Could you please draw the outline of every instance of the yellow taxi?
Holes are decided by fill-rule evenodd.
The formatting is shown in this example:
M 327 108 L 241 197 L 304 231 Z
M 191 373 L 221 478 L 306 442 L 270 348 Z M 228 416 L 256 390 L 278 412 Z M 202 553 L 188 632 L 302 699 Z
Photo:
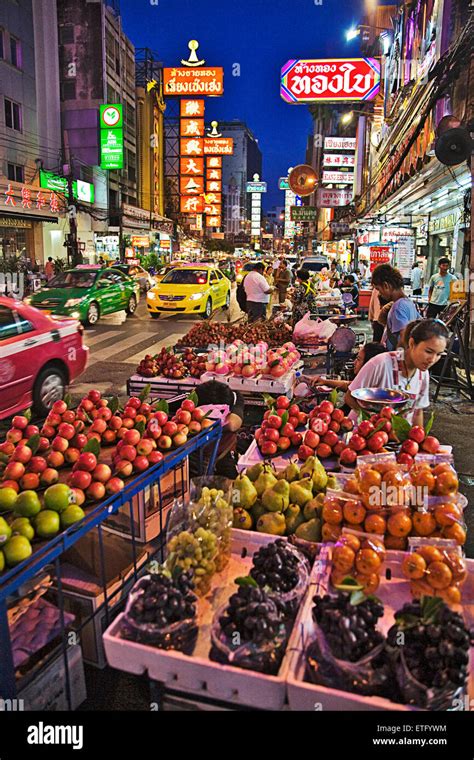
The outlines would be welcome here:
M 215 265 L 200 263 L 193 264 L 176 266 L 166 274 L 162 281 L 149 290 L 147 294 L 147 305 L 149 313 L 152 318 L 157 319 L 161 313 L 177 313 L 198 314 L 207 320 L 215 310 L 221 307 L 228 308 L 230 304 L 231 292 L 231 283 Z

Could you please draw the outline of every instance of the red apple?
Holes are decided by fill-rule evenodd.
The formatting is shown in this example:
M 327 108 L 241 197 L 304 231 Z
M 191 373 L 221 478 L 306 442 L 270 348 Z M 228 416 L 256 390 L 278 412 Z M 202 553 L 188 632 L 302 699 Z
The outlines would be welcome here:
M 51 439 L 55 436 L 56 432 L 55 427 L 49 424 L 44 424 L 41 430 L 41 434 L 49 439 Z
M 180 409 L 176 414 L 176 421 L 183 424 L 188 425 L 191 421 L 192 417 L 191 412 L 184 409 Z
M 291 404 L 288 409 L 289 417 L 293 416 L 297 417 L 300 412 L 299 406 L 296 404 Z
M 360 434 L 354 433 L 351 438 L 349 442 L 349 448 L 353 449 L 355 452 L 360 451 L 366 447 L 366 440 Z
M 130 397 L 128 401 L 127 402 L 127 407 L 131 407 L 137 410 L 139 409 L 142 403 L 142 401 L 137 397 Z
M 264 440 L 270 441 L 277 442 L 280 436 L 280 435 L 279 431 L 274 428 L 268 427 L 264 432 Z
M 112 472 L 111 468 L 107 465 L 102 463 L 99 463 L 92 473 L 92 479 L 102 483 L 106 483 L 112 476 Z
M 168 421 L 168 415 L 166 412 L 162 411 L 159 411 L 155 412 L 154 417 L 158 422 L 159 425 L 162 426 Z M 204 418 L 204 414 L 205 413 L 200 410 L 195 410 L 193 413 L 193 419 L 197 419 L 197 415 L 198 411 Z
M 57 470 L 48 466 L 41 474 L 40 480 L 41 484 L 47 486 L 52 485 L 58 482 L 59 478 L 59 474 Z
M 307 459 L 311 456 L 314 456 L 314 450 L 308 446 L 303 444 L 298 449 L 298 458 L 303 461 Z
M 139 431 L 134 429 L 131 429 L 126 432 L 123 438 L 125 444 L 132 446 L 136 446 L 139 442 L 141 438 L 141 435 Z
M 112 430 L 119 430 L 122 426 L 122 422 L 121 418 L 117 415 L 113 415 L 109 420 L 109 422 L 108 427 Z
M 137 453 L 138 455 L 147 456 L 153 451 L 154 447 L 154 442 L 152 439 L 148 439 L 144 438 L 144 439 L 140 440 L 136 446 Z
M 128 417 L 132 419 L 135 419 L 137 415 L 137 411 L 134 407 L 128 406 L 126 406 L 124 410 L 124 417 Z
M 98 432 L 96 433 L 102 434 L 107 428 L 107 424 L 105 420 L 101 419 L 95 419 L 93 423 L 90 428 L 91 432 Z
M 380 412 L 380 416 L 385 418 L 389 420 L 391 419 L 394 413 L 394 409 L 388 406 L 385 406 Z
M 359 423 L 357 429 L 357 433 L 365 438 L 366 438 L 375 430 L 375 426 L 368 420 L 364 420 Z
M 177 426 L 177 431 L 178 433 L 182 433 L 186 435 L 188 434 L 189 430 L 188 426 L 183 423 L 178 423 Z
M 76 430 L 74 426 L 68 423 L 63 423 L 59 424 L 58 431 L 58 435 L 68 441 L 72 439 L 76 434 Z
M 295 431 L 294 427 L 290 423 L 286 423 L 281 429 L 280 431 L 283 436 L 292 438 L 291 437 Z
M 103 499 L 105 497 L 106 491 L 104 484 L 100 482 L 92 482 L 86 491 L 86 494 L 89 499 L 96 501 Z
M 308 446 L 314 449 L 316 449 L 320 442 L 320 437 L 317 433 L 312 430 L 308 430 L 304 436 L 304 445 Z
M 384 438 L 386 435 L 383 431 L 379 431 L 371 435 L 367 442 L 367 447 L 370 451 L 375 453 L 381 450 L 386 442 Z
M 285 451 L 291 446 L 291 441 L 289 437 L 285 436 L 281 436 L 277 442 L 277 446 L 278 450 Z
M 322 441 L 325 445 L 326 444 L 332 448 L 339 442 L 339 439 L 337 435 L 334 431 L 329 430 L 323 437 Z
M 46 423 L 51 425 L 54 427 L 58 427 L 60 423 L 61 425 L 62 420 L 61 415 L 53 412 L 50 412 L 47 417 L 46 419 Z
M 316 453 L 318 457 L 322 459 L 330 457 L 332 453 L 332 450 L 330 446 L 325 443 L 320 443 L 316 450 Z
M 49 441 L 45 436 L 41 436 L 38 445 L 37 451 L 39 452 L 43 452 L 49 449 L 50 445 Z
M 102 442 L 106 445 L 110 445 L 116 442 L 117 436 L 116 432 L 113 430 L 107 429 L 102 435 Z
M 123 459 L 119 459 L 115 465 L 115 472 L 123 477 L 128 477 L 132 474 L 133 470 L 133 465 L 131 461 Z
M 62 421 L 65 423 L 74 424 L 76 420 L 76 415 L 74 410 L 66 410 L 62 415 Z
M 340 423 L 334 420 L 333 419 L 329 425 L 329 430 L 334 432 L 339 434 L 341 427 Z
M 277 430 L 282 426 L 282 421 L 281 417 L 276 414 L 271 414 L 267 419 L 267 423 L 269 427 L 274 429 Z
M 47 463 L 45 458 L 41 456 L 33 456 L 30 460 L 28 466 L 28 471 L 31 472 L 41 474 L 47 467 Z
M 344 413 L 342 409 L 334 409 L 332 413 L 331 414 L 332 420 L 340 424 L 344 418 Z
M 397 455 L 397 461 L 399 464 L 406 465 L 410 470 L 413 465 L 414 461 L 413 457 L 406 453 L 402 452 Z
M 61 436 L 56 436 L 52 442 L 52 449 L 59 452 L 64 453 L 68 449 L 69 445 L 69 441 Z
M 143 472 L 145 470 L 149 467 L 149 463 L 147 457 L 143 456 L 137 456 L 133 463 L 133 467 L 135 471 L 139 472 Z
M 98 403 L 101 399 L 101 392 L 97 390 L 90 390 L 87 397 L 93 404 L 98 404 Z
M 290 399 L 287 398 L 289 397 L 283 396 L 279 396 L 276 400 L 276 404 L 277 408 L 288 409 L 289 409 L 290 405 Z
M 136 459 L 137 453 L 135 447 L 131 445 L 126 444 L 121 447 L 120 452 L 121 459 L 125 459 L 132 462 Z
M 86 499 L 84 492 L 82 489 L 76 488 L 71 488 L 72 494 L 73 492 L 73 497 L 74 501 L 72 503 L 76 504 L 78 506 L 82 506 L 84 503 Z
M 57 469 L 63 466 L 65 461 L 63 453 L 56 451 L 52 451 L 47 455 L 46 459 L 48 466 Z
M 90 452 L 82 452 L 77 463 L 78 467 L 76 468 L 82 470 L 89 472 L 93 472 L 97 465 L 97 458 L 94 453 Z
M 196 434 L 200 432 L 201 430 L 201 425 L 198 421 L 192 420 L 189 425 L 189 433 L 192 434 Z
M 68 408 L 66 403 L 62 400 L 55 401 L 52 407 L 52 412 L 58 415 L 62 415 L 66 412 Z
M 40 483 L 40 475 L 36 473 L 31 472 L 27 472 L 20 480 L 20 486 L 22 490 L 35 490 L 39 487 Z
M 82 450 L 87 443 L 88 440 L 86 435 L 82 433 L 78 433 L 72 440 L 71 443 L 73 447 L 80 449 L 78 450 Z
M 428 453 L 433 454 L 437 453 L 440 447 L 440 442 L 436 437 L 432 436 L 427 436 L 422 444 L 422 450 Z
M 109 494 L 114 494 L 119 492 L 124 489 L 125 485 L 123 480 L 117 477 L 113 477 L 106 483 L 106 492 Z
M 352 449 L 347 447 L 341 452 L 340 456 L 340 460 L 341 464 L 346 465 L 350 465 L 354 464 L 357 458 L 357 452 Z
M 79 488 L 82 490 L 86 490 L 92 482 L 92 477 L 91 473 L 79 469 L 74 471 L 69 475 L 68 479 L 68 483 L 70 486 Z
M 344 441 L 338 441 L 334 447 L 333 446 L 333 451 L 334 455 L 339 456 L 346 447 L 346 445 Z
M 299 426 L 299 422 L 298 417 L 297 415 L 293 416 L 289 416 L 288 421 L 288 423 L 292 425 L 295 430 Z
M 413 458 L 418 454 L 419 450 L 419 446 L 416 441 L 409 438 L 402 443 L 400 451 L 411 456 Z
M 302 444 L 303 438 L 302 434 L 298 432 L 295 432 L 290 438 L 292 446 L 298 447 Z
M 334 407 L 333 403 L 328 400 L 324 400 L 319 404 L 319 408 L 320 412 L 326 413 L 330 415 L 334 412 Z
M 25 445 L 17 445 L 13 453 L 12 458 L 13 461 L 17 461 L 25 464 L 29 462 L 33 455 L 32 449 Z
M 150 465 L 154 465 L 162 461 L 163 457 L 163 456 L 162 452 L 156 450 L 151 452 L 148 456 L 148 460 L 150 464 Z
M 98 410 L 98 413 L 96 419 L 100 419 L 109 422 L 112 417 L 112 412 L 110 408 L 106 407 L 103 407 Z
M 170 449 L 172 445 L 172 440 L 170 436 L 168 435 L 162 435 L 158 440 L 158 447 L 161 449 Z
M 346 417 L 342 420 L 341 425 L 341 429 L 345 431 L 350 431 L 354 428 L 354 423 L 350 418 Z
M 415 441 L 419 444 L 425 440 L 425 430 L 420 426 L 413 426 L 409 432 L 409 438 Z
M 175 447 L 178 447 L 185 444 L 187 440 L 187 435 L 183 432 L 177 432 L 173 437 L 173 443 Z
M 80 405 L 85 412 L 88 413 L 92 412 L 94 408 L 94 404 L 91 400 L 86 397 L 86 398 L 82 399 L 81 403 Z
M 1 444 L 0 445 L 0 451 L 1 453 L 7 455 L 8 457 L 12 457 L 11 456 L 15 450 L 15 444 L 10 441 L 6 441 Z M 49 443 L 48 441 L 48 445 L 49 447 Z
M 178 428 L 176 423 L 173 421 L 168 421 L 162 426 L 162 430 L 164 435 L 172 437 L 178 432 Z
M 32 436 L 37 435 L 40 433 L 40 428 L 36 425 L 28 425 L 25 430 L 24 434 L 27 439 L 31 438 Z
M 332 418 L 330 414 L 323 412 L 318 412 L 316 418 L 322 420 L 329 426 L 332 420 Z
M 6 466 L 3 473 L 4 480 L 13 480 L 18 481 L 22 478 L 25 473 L 25 469 L 24 465 L 20 462 L 14 461 L 10 461 Z
M 260 451 L 264 456 L 273 455 L 277 452 L 277 446 L 275 442 L 268 440 L 262 440 L 260 447 Z
M 80 456 L 80 452 L 78 448 L 73 447 L 69 447 L 64 454 L 65 461 L 69 464 L 73 464 L 77 462 Z
M 325 435 L 328 431 L 329 427 L 328 423 L 323 420 L 319 418 L 312 418 L 310 425 L 311 430 L 312 430 L 321 436 Z
M 19 443 L 19 442 L 23 437 L 23 431 L 19 429 L 13 428 L 12 428 L 7 432 L 6 436 L 6 440 L 15 444 Z
M 307 414 L 303 412 L 299 412 L 298 415 L 298 424 L 299 426 L 306 425 L 306 424 L 308 420 L 308 414 Z
M 134 419 L 124 416 L 122 420 L 122 427 L 127 429 L 131 429 L 134 427 L 135 423 Z
M 21 415 L 16 415 L 18 416 L 13 417 L 12 423 L 12 427 L 18 429 L 22 430 L 26 429 L 28 425 L 28 418 Z

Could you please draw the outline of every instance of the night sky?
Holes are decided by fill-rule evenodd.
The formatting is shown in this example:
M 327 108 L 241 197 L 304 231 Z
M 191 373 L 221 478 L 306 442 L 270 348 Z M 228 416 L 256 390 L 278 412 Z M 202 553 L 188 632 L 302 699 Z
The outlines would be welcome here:
M 263 179 L 269 183 L 264 206 L 283 205 L 283 193 L 277 187 L 278 176 L 286 175 L 288 167 L 304 162 L 307 137 L 311 130 L 311 120 L 307 106 L 286 104 L 279 96 L 280 68 L 290 58 L 307 58 L 357 56 L 359 52 L 359 39 L 347 44 L 344 31 L 362 20 L 364 0 L 322 0 L 322 4 L 315 4 L 315 0 L 176 0 L 140 0 L 120 0 L 124 30 L 136 47 L 148 47 L 156 53 L 165 66 L 175 66 L 189 56 L 188 41 L 193 38 L 199 41 L 198 57 L 206 59 L 206 65 L 224 65 L 224 96 L 206 100 L 206 120 L 218 119 L 226 120 L 237 119 L 245 121 L 259 141 L 263 156 Z M 231 76 L 233 63 L 240 63 L 240 77 Z

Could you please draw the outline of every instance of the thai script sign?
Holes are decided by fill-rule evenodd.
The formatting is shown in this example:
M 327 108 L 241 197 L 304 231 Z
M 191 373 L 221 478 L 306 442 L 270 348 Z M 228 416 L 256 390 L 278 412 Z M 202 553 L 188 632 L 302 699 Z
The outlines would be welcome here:
M 312 102 L 355 101 L 368 101 L 373 99 L 379 91 L 380 83 L 380 63 L 374 58 L 352 58 L 348 59 L 307 60 L 291 59 L 281 69 L 281 96 L 286 102 L 294 104 Z
M 340 207 L 348 205 L 353 199 L 353 189 L 333 189 L 319 188 L 317 192 L 317 206 L 321 208 L 325 208 Z
M 326 137 L 324 141 L 324 150 L 356 150 L 356 137 L 334 137 Z
M 224 91 L 223 84 L 224 70 L 222 67 L 206 68 L 186 68 L 163 68 L 163 81 L 164 95 L 181 95 L 185 96 L 196 95 L 221 96 Z

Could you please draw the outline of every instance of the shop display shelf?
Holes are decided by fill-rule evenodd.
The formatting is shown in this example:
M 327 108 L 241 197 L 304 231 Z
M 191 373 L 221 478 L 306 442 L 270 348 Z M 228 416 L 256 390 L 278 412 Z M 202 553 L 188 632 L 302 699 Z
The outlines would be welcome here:
M 162 477 L 170 472 L 192 454 L 202 453 L 205 447 L 212 447 L 207 467 L 207 473 L 213 472 L 218 447 L 222 432 L 220 422 L 199 433 L 180 448 L 167 454 L 162 461 L 141 475 L 130 480 L 122 491 L 109 497 L 93 508 L 89 510 L 84 519 L 39 546 L 29 558 L 0 575 L 0 650 L 2 654 L 0 658 L 0 697 L 4 699 L 16 697 L 16 684 L 7 612 L 7 606 L 13 594 L 20 592 L 30 584 L 38 573 L 48 565 L 54 565 L 58 576 L 58 606 L 61 612 L 62 627 L 64 631 L 64 610 L 59 559 L 64 553 L 95 528 L 99 528 L 99 541 L 101 552 L 101 566 L 103 572 L 105 565 L 102 531 L 105 521 L 125 506 L 132 503 L 134 498 L 146 489 L 159 484 Z M 132 527 L 132 546 L 134 573 L 139 569 L 136 559 L 138 553 Z M 107 605 L 107 594 L 105 588 L 105 600 Z
M 195 386 L 201 383 L 203 379 L 188 377 L 177 380 L 160 376 L 148 378 L 136 374 L 127 379 L 127 394 L 130 396 L 139 396 L 143 389 L 148 386 L 150 387 L 149 397 L 153 401 L 160 399 L 168 399 L 180 394 L 187 394 L 191 393 Z
M 314 684 L 305 680 L 305 650 L 314 638 L 314 625 L 311 613 L 313 596 L 318 595 L 323 596 L 330 588 L 329 578 L 331 569 L 331 546 L 325 545 L 314 564 L 310 579 L 310 586 L 299 612 L 288 647 L 291 653 L 287 676 L 287 690 L 290 709 L 297 711 L 312 711 L 316 709 L 342 711 L 424 711 L 418 707 L 396 703 L 382 697 L 367 697 L 336 689 Z M 390 580 L 383 576 L 377 594 L 384 604 L 385 612 L 384 616 L 379 622 L 379 627 L 385 634 L 394 622 L 393 613 L 411 599 L 409 583 L 402 575 L 401 564 L 406 553 L 399 551 L 389 550 L 383 568 L 389 571 Z M 467 560 L 468 576 L 462 588 L 462 611 L 468 628 L 474 625 L 474 560 Z M 474 658 L 471 650 L 469 682 L 467 690 L 470 705 L 474 696 Z
M 297 448 L 290 449 L 284 453 L 273 457 L 264 457 L 258 448 L 256 440 L 254 439 L 245 453 L 238 458 L 237 469 L 241 472 L 257 463 L 262 463 L 270 459 L 276 470 L 282 470 L 288 465 L 291 460 L 297 458 Z M 340 468 L 337 457 L 326 459 L 321 461 L 326 470 L 331 472 Z
M 204 373 L 201 377 L 200 382 L 204 382 L 214 379 L 227 384 L 232 390 L 239 391 L 245 396 L 249 394 L 258 395 L 265 393 L 277 395 L 285 395 L 289 398 L 293 398 L 293 391 L 296 380 L 297 374 L 296 370 L 292 369 L 280 378 L 276 379 L 272 379 L 259 376 L 247 378 L 229 375 L 230 376 L 217 375 L 211 372 Z
M 226 703 L 236 708 L 243 706 L 269 710 L 281 710 L 285 704 L 286 692 L 286 681 L 290 651 L 288 647 L 277 676 L 271 676 L 211 661 L 208 656 L 210 647 L 210 629 L 215 611 L 226 601 L 236 588 L 233 582 L 235 578 L 247 574 L 252 563 L 252 556 L 260 547 L 275 540 L 275 536 L 232 529 L 232 554 L 228 567 L 214 576 L 211 591 L 198 602 L 198 615 L 199 633 L 194 652 L 191 656 L 175 651 L 167 651 L 119 638 L 123 614 L 117 618 L 104 634 L 104 644 L 109 666 L 138 675 L 146 673 L 151 680 L 160 683 L 162 690 L 190 694 L 207 699 Z

